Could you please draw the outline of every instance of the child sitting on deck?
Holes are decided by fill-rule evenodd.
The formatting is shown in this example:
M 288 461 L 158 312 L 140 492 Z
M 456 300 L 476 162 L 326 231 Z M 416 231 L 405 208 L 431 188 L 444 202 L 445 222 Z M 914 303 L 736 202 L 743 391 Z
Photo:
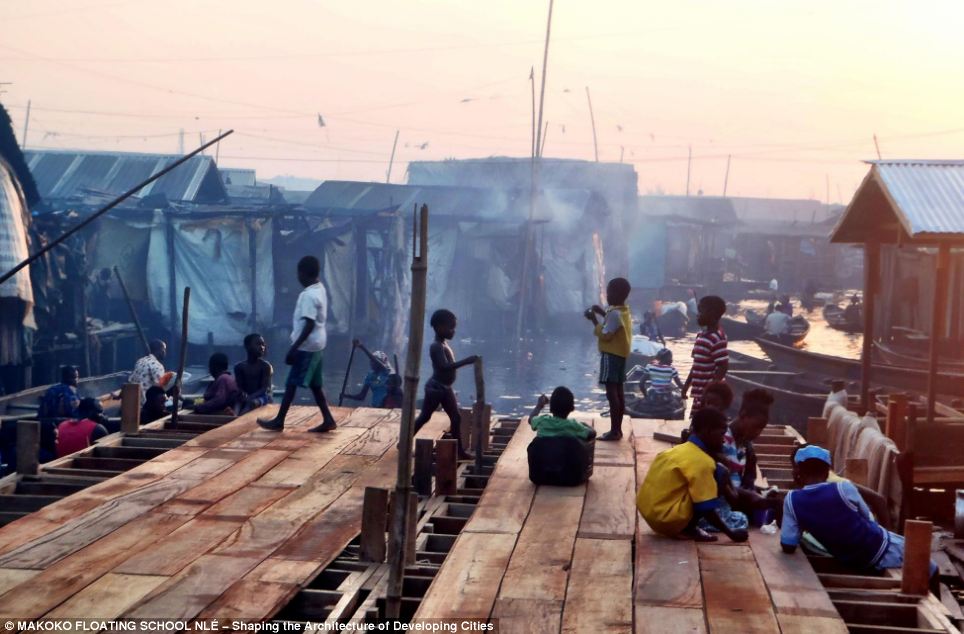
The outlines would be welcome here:
M 56 456 L 60 458 L 89 447 L 92 443 L 108 435 L 108 431 L 100 422 L 103 412 L 103 408 L 100 402 L 94 398 L 83 398 L 78 407 L 78 418 L 61 422 L 57 428 Z
M 663 452 L 656 456 L 637 495 L 637 508 L 651 528 L 657 533 L 670 537 L 690 538 L 699 541 L 716 541 L 717 537 L 709 534 L 698 527 L 699 520 L 704 519 L 735 542 L 747 541 L 748 535 L 746 529 L 732 529 L 724 523 L 717 511 L 719 504 L 719 493 L 716 476 L 717 470 L 716 457 L 722 449 L 724 435 L 727 429 L 725 416 L 717 410 L 706 408 L 697 412 L 692 418 L 692 432 L 687 441 Z
M 828 482 L 831 466 L 830 451 L 815 445 L 808 445 L 798 450 L 794 457 L 797 476 L 803 488 L 790 491 L 785 498 L 780 542 L 784 553 L 793 554 L 800 543 L 804 531 L 813 536 L 838 561 L 857 570 L 879 570 L 902 567 L 904 555 L 904 538 L 885 529 L 877 523 L 856 487 L 848 481 Z M 930 567 L 932 576 L 936 573 L 936 565 L 932 560 Z
M 535 484 L 559 486 L 576 486 L 586 481 L 592 448 L 584 442 L 595 439 L 596 433 L 594 429 L 580 422 L 567 418 L 574 410 L 574 396 L 568 388 L 559 386 L 548 399 L 544 394 L 539 397 L 537 404 L 530 414 L 529 424 L 536 433 L 536 437 L 527 448 L 530 480 Z M 539 415 L 547 403 L 550 408 L 550 415 Z
M 235 380 L 228 370 L 228 357 L 223 353 L 213 353 L 209 360 L 209 372 L 214 380 L 206 389 L 203 398 L 195 402 L 194 412 L 198 414 L 224 414 L 233 415 L 240 393 Z
M 243 414 L 272 402 L 272 388 L 273 366 L 263 358 L 266 353 L 266 343 L 263 337 L 257 333 L 251 333 L 245 337 L 243 341 L 247 356 L 246 360 L 235 365 L 235 377 L 240 393 L 239 400 L 241 404 L 238 414 Z
M 168 415 L 167 404 L 166 406 L 167 396 L 163 388 L 155 385 L 149 388 L 146 394 L 145 401 L 141 409 L 140 416 L 140 423 L 143 425 L 155 421 Z

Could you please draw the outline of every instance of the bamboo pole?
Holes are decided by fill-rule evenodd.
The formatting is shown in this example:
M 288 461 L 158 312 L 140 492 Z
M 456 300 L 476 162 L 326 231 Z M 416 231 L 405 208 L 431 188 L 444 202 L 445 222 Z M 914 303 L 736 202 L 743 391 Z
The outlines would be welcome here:
M 864 330 L 863 335 L 861 385 L 861 407 L 865 409 L 871 409 L 870 389 L 872 370 L 873 343 L 875 326 L 874 324 L 876 296 L 879 283 L 880 269 L 880 245 L 875 241 L 870 241 L 865 244 L 865 276 L 863 306 Z
M 117 279 L 130 312 L 138 334 L 146 351 L 146 354 L 151 354 L 150 346 L 142 327 L 124 281 L 120 274 L 117 266 L 113 266 L 113 271 Z
M 480 355 L 474 362 L 474 374 L 476 389 L 476 401 L 473 409 L 475 466 L 477 475 L 482 475 L 483 459 L 483 447 L 482 436 L 484 432 L 484 428 L 483 420 L 486 412 L 485 401 L 485 384 L 483 368 L 483 360 Z
M 411 459 L 413 440 L 413 425 L 424 331 L 427 287 L 428 252 L 428 206 L 423 204 L 413 221 L 416 227 L 413 235 L 412 284 L 412 294 L 410 312 L 409 336 L 404 383 L 403 405 L 398 448 L 397 478 L 395 490 L 395 500 L 408 501 L 411 490 Z M 405 555 L 410 509 L 408 504 L 400 503 L 394 515 L 390 535 L 391 546 L 389 550 L 391 555 L 386 605 L 386 618 L 399 619 L 405 566 Z M 417 244 L 413 236 L 418 235 Z
M 928 423 L 932 423 L 934 419 L 937 394 L 937 386 L 940 343 L 943 336 L 947 305 L 949 271 L 950 267 L 950 253 L 949 246 L 945 243 L 940 246 L 937 254 L 933 309 L 930 339 L 927 386 L 927 407 L 926 418 Z
M 175 386 L 176 387 L 171 418 L 171 422 L 172 426 L 176 427 L 178 420 L 178 414 L 180 405 L 183 377 L 186 361 L 186 357 L 188 341 L 189 306 L 190 298 L 190 287 L 185 287 L 183 296 L 182 309 L 182 329 L 181 334 L 179 363 Z

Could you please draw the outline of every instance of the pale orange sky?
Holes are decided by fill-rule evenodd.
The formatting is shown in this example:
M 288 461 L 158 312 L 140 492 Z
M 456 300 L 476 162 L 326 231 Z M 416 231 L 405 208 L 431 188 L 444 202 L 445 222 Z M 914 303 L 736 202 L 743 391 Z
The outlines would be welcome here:
M 540 72 L 548 0 L 320 2 L 307 0 L 214 2 L 203 0 L 0 0 L 0 82 L 12 82 L 1 97 L 21 134 L 27 99 L 33 100 L 28 147 L 109 149 L 169 153 L 177 150 L 179 128 L 186 131 L 186 147 L 229 127 L 238 131 L 221 146 L 221 165 L 256 168 L 260 177 L 288 174 L 319 179 L 384 180 L 395 129 L 402 130 L 392 182 L 404 182 L 408 160 L 529 155 L 531 123 L 530 65 Z M 721 194 L 727 155 L 732 154 L 729 195 L 825 198 L 829 176 L 831 202 L 846 202 L 867 169 L 859 160 L 875 157 L 872 135 L 877 133 L 884 158 L 961 158 L 963 135 L 964 4 L 958 1 L 757 0 L 646 2 L 635 0 L 556 1 L 546 95 L 547 157 L 593 158 L 593 149 L 585 86 L 591 89 L 602 160 L 634 162 L 641 192 L 684 193 L 687 147 L 693 146 L 691 191 Z M 328 126 L 316 124 L 320 112 Z

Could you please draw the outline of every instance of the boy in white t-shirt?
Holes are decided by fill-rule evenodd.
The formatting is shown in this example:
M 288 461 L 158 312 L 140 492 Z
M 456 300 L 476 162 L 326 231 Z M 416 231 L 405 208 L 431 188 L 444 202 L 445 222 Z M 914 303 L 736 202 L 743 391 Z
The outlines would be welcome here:
M 304 289 L 299 296 L 294 313 L 291 340 L 292 344 L 284 361 L 291 367 L 287 378 L 285 392 L 277 416 L 271 420 L 258 419 L 258 424 L 265 429 L 279 431 L 284 430 L 284 421 L 298 387 L 310 388 L 323 417 L 321 424 L 308 430 L 314 432 L 325 432 L 333 430 L 337 426 L 329 408 L 323 389 L 322 373 L 323 363 L 323 351 L 326 345 L 327 294 L 319 278 L 320 272 L 320 262 L 315 256 L 304 256 L 299 262 L 297 268 L 298 278 Z

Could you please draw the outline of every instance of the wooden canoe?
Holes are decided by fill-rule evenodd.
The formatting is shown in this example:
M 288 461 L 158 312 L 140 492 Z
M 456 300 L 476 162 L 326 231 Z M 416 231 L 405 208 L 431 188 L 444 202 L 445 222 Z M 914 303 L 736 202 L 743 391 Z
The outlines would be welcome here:
M 735 370 L 728 372 L 726 381 L 734 392 L 734 409 L 738 409 L 740 401 L 745 393 L 754 389 L 765 389 L 774 396 L 774 402 L 770 410 L 770 424 L 790 425 L 802 433 L 805 429 L 808 417 L 819 417 L 822 413 L 827 394 L 820 391 L 819 386 L 807 384 L 800 373 L 768 370 Z

